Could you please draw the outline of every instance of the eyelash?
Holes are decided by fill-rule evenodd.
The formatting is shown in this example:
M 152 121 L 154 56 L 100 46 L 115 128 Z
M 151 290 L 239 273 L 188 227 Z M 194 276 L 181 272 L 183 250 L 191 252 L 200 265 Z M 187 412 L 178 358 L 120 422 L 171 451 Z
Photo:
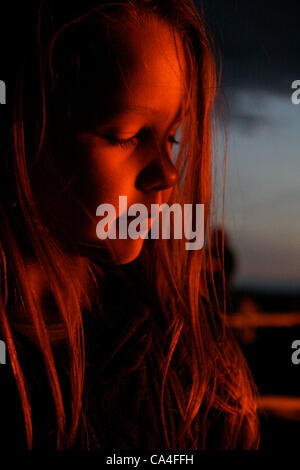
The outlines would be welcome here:
M 119 139 L 115 137 L 111 136 L 104 136 L 105 139 L 108 140 L 111 145 L 118 145 L 123 149 L 130 148 L 128 147 L 134 146 L 138 143 L 142 136 L 139 133 L 134 136 L 128 139 Z M 174 136 L 169 136 L 168 141 L 173 145 L 178 145 L 181 143 L 180 142 L 176 140 Z

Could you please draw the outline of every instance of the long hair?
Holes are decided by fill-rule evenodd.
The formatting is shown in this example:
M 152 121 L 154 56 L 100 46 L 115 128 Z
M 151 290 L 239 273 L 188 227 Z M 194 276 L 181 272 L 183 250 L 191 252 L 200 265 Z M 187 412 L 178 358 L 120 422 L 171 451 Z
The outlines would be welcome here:
M 10 316 L 10 307 L 16 300 L 27 315 L 35 340 L 42 354 L 56 410 L 57 449 L 70 448 L 74 444 L 79 423 L 85 420 L 83 402 L 85 382 L 85 332 L 83 322 L 83 310 L 92 308 L 88 294 L 73 273 L 70 258 L 51 231 L 45 226 L 31 182 L 33 174 L 46 175 L 56 171 L 51 155 L 51 119 L 79 122 L 88 119 L 91 111 L 86 104 L 93 101 L 79 95 L 86 83 L 85 93 L 93 89 L 90 71 L 97 51 L 105 62 L 110 52 L 110 27 L 115 30 L 127 21 L 137 21 L 151 13 L 165 21 L 181 36 L 188 72 L 186 86 L 189 112 L 182 125 L 180 150 L 176 162 L 178 179 L 169 203 L 205 204 L 205 250 L 186 251 L 184 240 L 145 240 L 137 265 L 152 296 L 149 307 L 156 333 L 150 348 L 153 369 L 154 393 L 161 425 L 163 445 L 167 448 L 205 448 L 210 431 L 217 422 L 221 423 L 219 448 L 255 448 L 258 444 L 258 423 L 256 411 L 256 390 L 242 353 L 226 327 L 226 304 L 220 301 L 215 288 L 213 297 L 209 294 L 208 281 L 213 281 L 211 249 L 211 226 L 215 218 L 213 153 L 215 136 L 214 102 L 218 84 L 215 62 L 204 21 L 191 0 L 137 0 L 99 1 L 93 2 L 74 2 L 71 13 L 61 7 L 60 2 L 42 2 L 32 17 L 34 27 L 29 28 L 28 43 L 20 46 L 20 57 L 11 96 L 12 106 L 9 137 L 1 156 L 1 175 L 5 177 L 5 195 L 0 203 L 1 221 L 0 251 L 1 255 L 1 324 L 23 409 L 28 449 L 32 448 L 34 441 L 30 394 L 18 356 L 14 335 L 14 326 Z M 57 306 L 58 323 L 62 325 L 67 352 L 70 387 L 71 415 L 68 419 L 55 358 L 53 338 L 45 317 L 38 307 L 32 286 L 28 280 L 24 253 L 30 253 L 38 262 Z M 101 288 L 101 264 L 86 258 L 89 274 Z M 57 174 L 61 190 L 68 190 L 68 183 Z M 220 247 L 220 262 L 222 266 L 222 251 Z

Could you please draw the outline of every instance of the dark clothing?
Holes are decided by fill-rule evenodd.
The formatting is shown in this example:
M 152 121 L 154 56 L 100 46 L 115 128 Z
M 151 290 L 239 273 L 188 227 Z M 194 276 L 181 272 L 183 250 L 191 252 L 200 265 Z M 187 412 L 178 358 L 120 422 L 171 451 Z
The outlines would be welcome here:
M 162 341 L 161 330 L 157 328 L 152 312 L 139 303 L 136 292 L 147 291 L 147 287 L 142 285 L 134 287 L 120 281 L 112 275 L 105 289 L 106 294 L 102 301 L 102 308 L 97 304 L 92 312 L 84 311 L 83 316 L 85 335 L 86 369 L 83 408 L 85 420 L 81 420 L 73 449 L 165 449 L 163 429 L 160 417 L 160 406 L 158 392 L 160 383 L 157 359 L 153 345 Z M 33 449 L 56 449 L 56 428 L 55 409 L 41 353 L 37 346 L 19 332 L 14 331 L 20 361 L 28 386 L 31 398 L 33 426 Z M 19 395 L 8 358 L 8 364 L 0 366 L 1 382 L 1 449 L 26 449 L 26 439 L 24 419 Z M 69 385 L 67 367 L 67 349 L 62 342 L 55 347 L 55 358 L 62 389 L 67 416 L 70 416 Z M 220 447 L 221 428 L 216 422 L 209 435 L 208 447 Z
M 151 377 L 154 371 L 147 353 L 153 339 L 153 321 L 145 307 L 139 304 L 135 291 L 131 285 L 121 282 L 118 276 L 112 273 L 107 277 L 102 307 L 96 302 L 92 311 L 83 311 L 85 337 L 86 370 L 85 375 L 85 390 L 83 400 L 83 409 L 86 417 L 85 423 L 81 422 L 74 448 L 111 448 L 130 449 L 142 447 L 147 448 L 159 448 L 163 439 L 160 426 L 154 420 L 152 398 L 154 382 Z M 56 448 L 56 429 L 55 408 L 41 352 L 38 347 L 19 331 L 13 330 L 19 359 L 30 393 L 32 408 L 33 432 L 33 448 Z M 24 418 L 20 399 L 10 362 L 7 356 L 7 365 L 0 365 L 1 401 L 1 448 L 26 449 L 26 439 Z M 61 342 L 55 346 L 54 356 L 62 390 L 67 416 L 70 416 L 69 384 L 67 366 L 67 347 Z M 90 439 L 86 439 L 86 426 Z M 116 409 L 116 398 L 118 405 Z M 132 288 L 132 292 L 127 291 Z

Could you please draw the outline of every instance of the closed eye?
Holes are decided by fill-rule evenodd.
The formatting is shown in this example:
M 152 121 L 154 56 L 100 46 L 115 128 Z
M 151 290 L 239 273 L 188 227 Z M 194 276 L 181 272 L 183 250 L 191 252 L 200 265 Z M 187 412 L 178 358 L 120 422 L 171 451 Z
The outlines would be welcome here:
M 122 149 L 126 149 L 131 147 L 135 147 L 147 137 L 147 129 L 143 128 L 138 133 L 131 137 L 127 139 L 122 139 L 112 135 L 102 135 L 102 139 L 103 138 L 108 141 L 110 145 L 114 146 L 118 146 Z M 170 135 L 168 138 L 168 142 L 172 145 L 179 145 L 180 141 L 177 140 L 174 135 Z
M 103 135 L 102 138 L 106 139 L 110 144 L 111 145 L 116 146 L 120 146 L 122 149 L 126 149 L 130 147 L 134 147 L 138 145 L 138 144 L 141 140 L 143 135 L 143 130 L 141 130 L 135 135 L 127 139 L 118 138 L 118 137 L 111 135 Z
M 138 137 L 137 135 L 127 139 L 122 139 L 112 136 L 103 136 L 110 144 L 111 145 L 116 146 L 120 146 L 122 149 L 127 148 L 132 146 L 136 146 L 138 143 Z

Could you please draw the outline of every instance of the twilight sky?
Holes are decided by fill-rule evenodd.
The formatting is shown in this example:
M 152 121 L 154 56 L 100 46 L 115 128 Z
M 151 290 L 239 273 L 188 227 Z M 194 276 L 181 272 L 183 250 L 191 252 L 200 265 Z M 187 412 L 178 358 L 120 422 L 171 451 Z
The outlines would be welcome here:
M 300 105 L 293 105 L 291 101 L 291 82 L 300 78 L 299 62 L 300 56 L 300 2 L 257 0 L 247 2 L 240 0 L 205 0 L 207 20 L 223 56 L 223 69 L 222 90 L 228 106 L 226 121 L 228 145 L 226 212 L 226 226 L 238 263 L 235 279 L 236 284 L 275 288 L 300 289 Z

